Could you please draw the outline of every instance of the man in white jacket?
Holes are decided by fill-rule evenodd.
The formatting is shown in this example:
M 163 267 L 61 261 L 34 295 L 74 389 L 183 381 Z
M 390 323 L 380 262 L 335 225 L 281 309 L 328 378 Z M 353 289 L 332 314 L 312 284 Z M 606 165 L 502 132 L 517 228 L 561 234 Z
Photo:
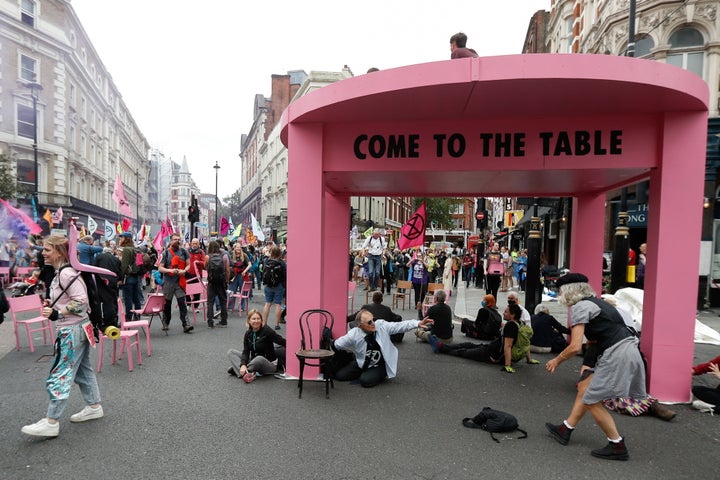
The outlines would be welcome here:
M 373 387 L 386 379 L 395 377 L 397 372 L 398 350 L 391 342 L 390 335 L 407 331 L 433 323 L 433 320 L 428 318 L 421 321 L 415 320 L 408 320 L 400 322 L 388 322 L 384 320 L 374 320 L 372 313 L 362 308 L 356 316 L 357 327 L 353 328 L 345 335 L 334 341 L 333 349 L 337 350 L 344 349 L 354 353 L 356 361 L 350 363 L 339 369 L 335 376 L 335 380 L 342 381 L 358 380 L 363 387 Z

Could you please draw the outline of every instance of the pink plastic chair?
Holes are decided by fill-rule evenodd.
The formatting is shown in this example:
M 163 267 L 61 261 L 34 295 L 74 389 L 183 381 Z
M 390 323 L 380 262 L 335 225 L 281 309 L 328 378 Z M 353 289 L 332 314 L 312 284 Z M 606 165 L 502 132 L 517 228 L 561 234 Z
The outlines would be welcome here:
M 242 306 L 243 300 L 246 300 L 246 309 L 249 305 L 249 301 L 250 295 L 253 285 L 252 281 L 244 281 L 240 291 L 230 296 L 236 299 L 235 305 L 237 305 L 238 313 L 242 312 Z M 230 300 L 228 297 L 228 304 Z
M 49 319 L 41 316 L 42 310 L 42 298 L 38 295 L 30 295 L 19 297 L 9 297 L 8 301 L 13 322 L 13 326 L 16 343 L 16 349 L 20 351 L 19 326 L 25 326 L 26 330 L 28 344 L 31 352 L 34 352 L 34 346 L 32 334 L 36 332 L 43 332 L 43 344 L 51 344 L 54 338 L 52 325 Z M 19 313 L 32 313 L 37 315 L 29 319 L 17 319 Z
M 140 328 L 144 330 L 146 341 L 146 348 L 147 356 L 151 356 L 152 351 L 151 347 L 150 326 L 150 322 L 147 320 L 138 320 L 126 321 L 124 307 L 122 300 L 118 297 L 118 309 L 119 321 L 121 330 L 127 330 Z M 136 314 L 140 314 L 137 312 L 142 312 L 142 308 L 141 310 L 131 310 L 131 313 Z M 149 300 L 152 295 L 150 295 L 146 301 L 146 305 Z M 164 296 L 163 298 L 163 304 L 164 302 Z
M 142 359 L 140 347 L 139 330 L 120 330 L 120 339 L 114 340 L 101 333 L 98 345 L 98 361 L 97 372 L 100 373 L 102 368 L 105 341 L 111 341 L 113 345 L 112 351 L 111 364 L 114 365 L 117 359 L 122 359 L 123 352 L 127 352 L 128 369 L 132 372 L 134 370 L 132 349 L 134 346 L 137 356 L 137 363 L 142 366 Z M 117 347 L 120 343 L 120 351 L 118 356 Z
M 207 297 L 207 291 L 205 285 L 200 281 L 194 282 L 187 283 L 185 291 L 187 296 L 191 299 L 197 294 L 201 295 L 197 301 L 191 300 L 186 302 L 188 310 L 192 310 L 194 321 L 194 325 L 197 325 L 197 316 L 196 309 L 202 309 L 203 320 L 206 321 Z

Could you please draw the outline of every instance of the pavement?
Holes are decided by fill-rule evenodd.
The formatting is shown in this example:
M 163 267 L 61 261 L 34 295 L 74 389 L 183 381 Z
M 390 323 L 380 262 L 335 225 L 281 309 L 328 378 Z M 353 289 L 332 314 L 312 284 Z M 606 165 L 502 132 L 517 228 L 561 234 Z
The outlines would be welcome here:
M 230 316 L 228 329 L 207 329 L 200 318 L 193 335 L 182 334 L 176 308 L 167 337 L 156 320 L 151 327 L 153 353 L 130 373 L 124 360 L 111 365 L 107 348 L 102 372 L 98 376 L 106 417 L 81 424 L 69 423 L 69 416 L 84 407 L 79 390 L 74 387 L 56 440 L 23 435 L 19 428 L 44 416 L 48 402 L 43 383 L 50 366 L 52 347 L 41 344 L 33 353 L 24 345 L 16 352 L 10 317 L 0 327 L 0 406 L 0 476 L 4 479 L 75 478 L 202 479 L 361 479 L 594 478 L 675 479 L 717 478 L 715 447 L 720 446 L 720 419 L 679 404 L 671 407 L 679 413 L 674 422 L 612 414 L 630 449 L 630 461 L 621 463 L 592 458 L 589 451 L 605 445 L 604 435 L 589 417 L 580 424 L 568 446 L 561 446 L 547 435 L 544 422 L 559 422 L 568 414 L 575 395 L 574 384 L 581 362 L 579 357 L 564 363 L 553 376 L 540 365 L 518 364 L 516 374 L 503 373 L 499 367 L 433 353 L 409 332 L 399 347 L 398 377 L 370 390 L 338 381 L 326 400 L 322 383 L 306 381 L 302 399 L 298 399 L 296 382 L 266 376 L 248 384 L 227 374 L 226 350 L 240 347 L 245 321 L 236 311 Z M 530 436 L 524 440 L 502 435 L 496 444 L 485 431 L 463 428 L 461 421 L 478 413 L 485 406 L 511 412 Z M 456 315 L 475 316 L 485 290 L 460 287 L 449 298 Z M 696 361 L 704 361 L 720 354 L 719 346 L 696 344 Z M 716 310 L 699 313 L 702 322 L 718 330 L 720 323 Z M 562 323 L 564 310 L 554 303 L 550 310 Z M 359 287 L 354 305 L 363 305 L 366 293 Z M 250 307 L 261 307 L 260 291 L 256 290 Z M 407 319 L 417 316 L 410 308 L 398 311 Z M 536 355 L 543 365 L 551 356 Z M 694 381 L 713 383 L 701 376 Z M 507 303 L 501 292 L 498 304 Z

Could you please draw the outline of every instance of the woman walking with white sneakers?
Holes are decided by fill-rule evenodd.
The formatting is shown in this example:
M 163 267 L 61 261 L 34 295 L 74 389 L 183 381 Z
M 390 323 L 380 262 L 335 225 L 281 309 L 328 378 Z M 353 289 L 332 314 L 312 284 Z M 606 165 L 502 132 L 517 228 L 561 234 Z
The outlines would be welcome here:
M 84 328 L 88 323 L 88 297 L 85 285 L 76 270 L 69 266 L 68 241 L 66 237 L 53 235 L 45 238 L 42 252 L 46 265 L 52 265 L 56 272 L 50 288 L 50 300 L 46 300 L 41 314 L 56 323 L 55 359 L 45 385 L 50 396 L 46 417 L 33 424 L 22 427 L 21 431 L 29 435 L 47 437 L 55 437 L 59 435 L 59 419 L 66 408 L 73 380 L 78 384 L 87 406 L 79 412 L 71 416 L 71 422 L 81 422 L 103 417 L 103 411 L 95 373 L 90 362 L 89 351 L 89 342 Z

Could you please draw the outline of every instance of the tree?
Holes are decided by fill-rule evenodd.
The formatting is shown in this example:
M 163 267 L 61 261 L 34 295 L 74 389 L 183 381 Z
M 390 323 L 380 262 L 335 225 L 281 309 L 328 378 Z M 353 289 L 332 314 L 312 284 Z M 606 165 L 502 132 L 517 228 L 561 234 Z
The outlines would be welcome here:
M 462 199 L 454 198 L 440 198 L 416 197 L 414 200 L 414 208 L 417 209 L 424 201 L 426 204 L 426 225 L 429 227 L 433 222 L 436 228 L 453 229 L 453 222 L 451 212 L 454 206 L 464 202 Z
M 0 198 L 8 200 L 16 197 L 17 193 L 17 184 L 16 177 L 13 173 L 10 159 L 4 154 L 0 154 Z

